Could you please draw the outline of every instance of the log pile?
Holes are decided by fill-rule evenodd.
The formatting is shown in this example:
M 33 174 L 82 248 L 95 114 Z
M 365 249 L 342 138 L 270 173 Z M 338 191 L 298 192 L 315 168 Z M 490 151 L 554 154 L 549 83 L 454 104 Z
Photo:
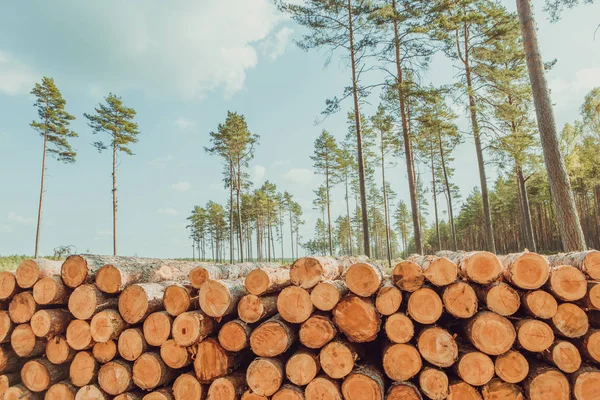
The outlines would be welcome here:
M 141 258 L 74 255 L 62 263 L 45 259 L 27 260 L 15 270 L 0 273 L 0 399 L 100 400 L 393 400 L 600 399 L 600 252 L 590 251 L 545 257 L 529 252 L 499 256 L 484 252 L 441 252 L 434 256 L 414 256 L 397 264 L 388 274 L 377 262 L 358 257 L 304 257 L 285 267 L 267 263 L 224 265 Z

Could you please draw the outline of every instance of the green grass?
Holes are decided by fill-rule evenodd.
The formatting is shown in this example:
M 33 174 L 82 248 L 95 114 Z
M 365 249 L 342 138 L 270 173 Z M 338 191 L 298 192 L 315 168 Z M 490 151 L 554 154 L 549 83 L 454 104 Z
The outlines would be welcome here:
M 0 255 L 0 271 L 9 270 L 15 270 L 20 263 L 25 260 L 33 258 L 32 256 L 26 255 L 14 255 L 4 256 Z M 49 256 L 43 258 L 53 259 L 57 258 Z

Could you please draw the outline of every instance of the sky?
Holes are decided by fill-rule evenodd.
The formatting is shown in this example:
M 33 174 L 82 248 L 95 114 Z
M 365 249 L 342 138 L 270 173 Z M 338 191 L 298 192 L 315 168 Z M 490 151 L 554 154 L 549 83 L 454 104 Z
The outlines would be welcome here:
M 221 161 L 203 150 L 209 143 L 209 132 L 225 119 L 228 109 L 245 115 L 251 132 L 260 135 L 260 143 L 248 171 L 257 188 L 267 179 L 293 194 L 303 208 L 305 222 L 300 235 L 309 240 L 320 212 L 312 209 L 313 192 L 323 179 L 314 173 L 310 157 L 315 139 L 324 128 L 341 140 L 347 132 L 346 115 L 351 103 L 343 103 L 343 111 L 316 125 L 327 98 L 340 94 L 349 83 L 348 67 L 336 58 L 325 67 L 326 53 L 318 51 L 304 52 L 294 44 L 303 29 L 278 12 L 270 0 L 177 1 L 143 0 L 90 2 L 34 0 L 3 5 L 0 14 L 0 255 L 33 253 L 41 171 L 42 138 L 28 126 L 36 116 L 31 88 L 45 76 L 53 77 L 67 102 L 67 111 L 78 118 L 70 125 L 80 136 L 71 142 L 78 153 L 76 164 L 64 165 L 50 158 L 47 168 L 40 250 L 41 255 L 51 255 L 55 246 L 72 245 L 79 252 L 112 253 L 111 154 L 98 152 L 91 144 L 97 139 L 83 117 L 111 92 L 121 96 L 126 105 L 135 109 L 141 133 L 138 142 L 132 146 L 135 156 L 121 155 L 118 168 L 118 254 L 154 257 L 191 257 L 192 250 L 185 219 L 195 205 L 204 205 L 210 200 L 226 203 L 227 193 L 223 186 Z M 559 60 L 548 76 L 559 127 L 575 119 L 586 92 L 600 84 L 600 32 L 593 38 L 600 19 L 600 4 L 588 5 L 567 12 L 559 23 L 550 23 L 541 0 L 534 0 L 542 54 L 545 60 Z M 478 183 L 474 146 L 469 136 L 455 151 L 456 180 L 463 200 Z M 423 81 L 437 85 L 450 83 L 457 71 L 451 61 L 437 55 Z M 398 197 L 408 202 L 406 175 L 402 159 L 387 174 Z M 344 212 L 342 188 L 335 188 L 333 196 L 333 217 Z M 460 128 L 467 132 L 469 128 L 462 106 L 458 105 Z M 497 166 L 488 166 L 490 183 L 497 177 Z M 509 10 L 515 11 L 514 1 L 503 1 Z M 377 102 L 376 93 L 373 106 L 364 110 L 371 113 Z M 284 240 L 285 250 L 289 257 L 289 244 Z

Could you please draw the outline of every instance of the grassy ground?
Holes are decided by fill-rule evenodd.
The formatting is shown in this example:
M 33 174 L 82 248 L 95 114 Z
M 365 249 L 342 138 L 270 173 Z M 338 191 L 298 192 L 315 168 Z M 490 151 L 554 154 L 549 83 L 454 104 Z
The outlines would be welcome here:
M 7 270 L 12 270 L 16 269 L 19 264 L 24 260 L 32 258 L 32 256 L 24 255 L 14 255 L 4 256 L 0 255 L 0 271 Z M 44 258 L 55 259 L 54 257 L 46 257 Z

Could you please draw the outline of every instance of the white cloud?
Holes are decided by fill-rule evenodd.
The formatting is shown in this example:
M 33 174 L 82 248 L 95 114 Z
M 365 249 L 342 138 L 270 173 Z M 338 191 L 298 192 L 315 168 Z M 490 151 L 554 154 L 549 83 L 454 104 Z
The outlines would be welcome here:
M 190 189 L 191 188 L 191 184 L 189 182 L 185 181 L 181 181 L 171 185 L 172 189 L 176 191 L 183 192 L 184 192 Z
M 179 211 L 175 209 L 171 208 L 161 208 L 156 211 L 160 214 L 172 216 L 180 214 L 179 213 Z
M 3 92 L 8 95 L 12 96 L 28 94 L 33 87 L 38 76 L 29 66 L 7 53 L 0 50 L 0 92 Z
M 265 167 L 260 165 L 255 165 L 257 166 L 254 166 L 252 171 L 253 179 L 254 182 L 261 182 L 264 178 L 266 172 L 266 168 Z
M 7 218 L 8 221 L 15 222 L 19 224 L 30 224 L 34 222 L 34 218 L 26 217 L 19 215 L 14 212 L 9 212 Z
M 151 161 L 152 164 L 157 167 L 162 168 L 166 167 L 173 158 L 173 156 L 171 155 L 166 155 L 168 156 L 160 157 L 156 158 Z
M 176 119 L 174 123 L 174 125 L 180 129 L 184 130 L 192 128 L 196 126 L 196 125 L 195 121 L 181 117 L 177 119 Z
M 262 52 L 272 60 L 274 60 L 283 55 L 292 35 L 294 30 L 288 27 L 283 27 L 278 31 L 265 40 L 262 44 Z
M 301 187 L 305 187 L 311 184 L 314 178 L 314 172 L 308 169 L 294 168 L 291 169 L 283 175 L 283 178 L 290 183 L 297 186 Z
M 600 86 L 600 67 L 594 68 L 583 68 L 576 72 L 573 79 L 567 80 L 560 78 L 556 78 L 551 81 L 549 85 L 552 91 L 552 94 L 581 93 L 587 92 L 595 87 Z
M 35 69 L 52 70 L 60 62 L 60 74 L 69 77 L 70 82 L 95 92 L 95 88 L 107 88 L 118 93 L 128 90 L 139 90 L 153 96 L 173 96 L 186 99 L 202 98 L 212 91 L 221 90 L 227 97 L 243 88 L 247 72 L 258 64 L 257 48 L 277 27 L 284 19 L 271 0 L 242 0 L 210 1 L 180 0 L 175 7 L 161 0 L 146 0 L 141 7 L 138 1 L 125 3 L 117 0 L 106 0 L 101 2 L 76 2 L 42 3 L 33 8 L 17 8 L 15 14 L 25 16 L 14 22 L 40 27 L 46 36 L 44 40 L 33 41 L 32 34 L 10 39 L 15 48 L 26 48 L 41 61 Z M 61 58 L 57 59 L 53 49 L 48 48 L 47 43 L 61 43 Z M 8 81 L 5 90 L 18 91 L 21 86 Z M 20 81 L 28 81 L 32 74 L 23 72 Z M 81 57 L 81 49 L 95 49 Z M 12 66 L 13 75 L 22 69 Z

